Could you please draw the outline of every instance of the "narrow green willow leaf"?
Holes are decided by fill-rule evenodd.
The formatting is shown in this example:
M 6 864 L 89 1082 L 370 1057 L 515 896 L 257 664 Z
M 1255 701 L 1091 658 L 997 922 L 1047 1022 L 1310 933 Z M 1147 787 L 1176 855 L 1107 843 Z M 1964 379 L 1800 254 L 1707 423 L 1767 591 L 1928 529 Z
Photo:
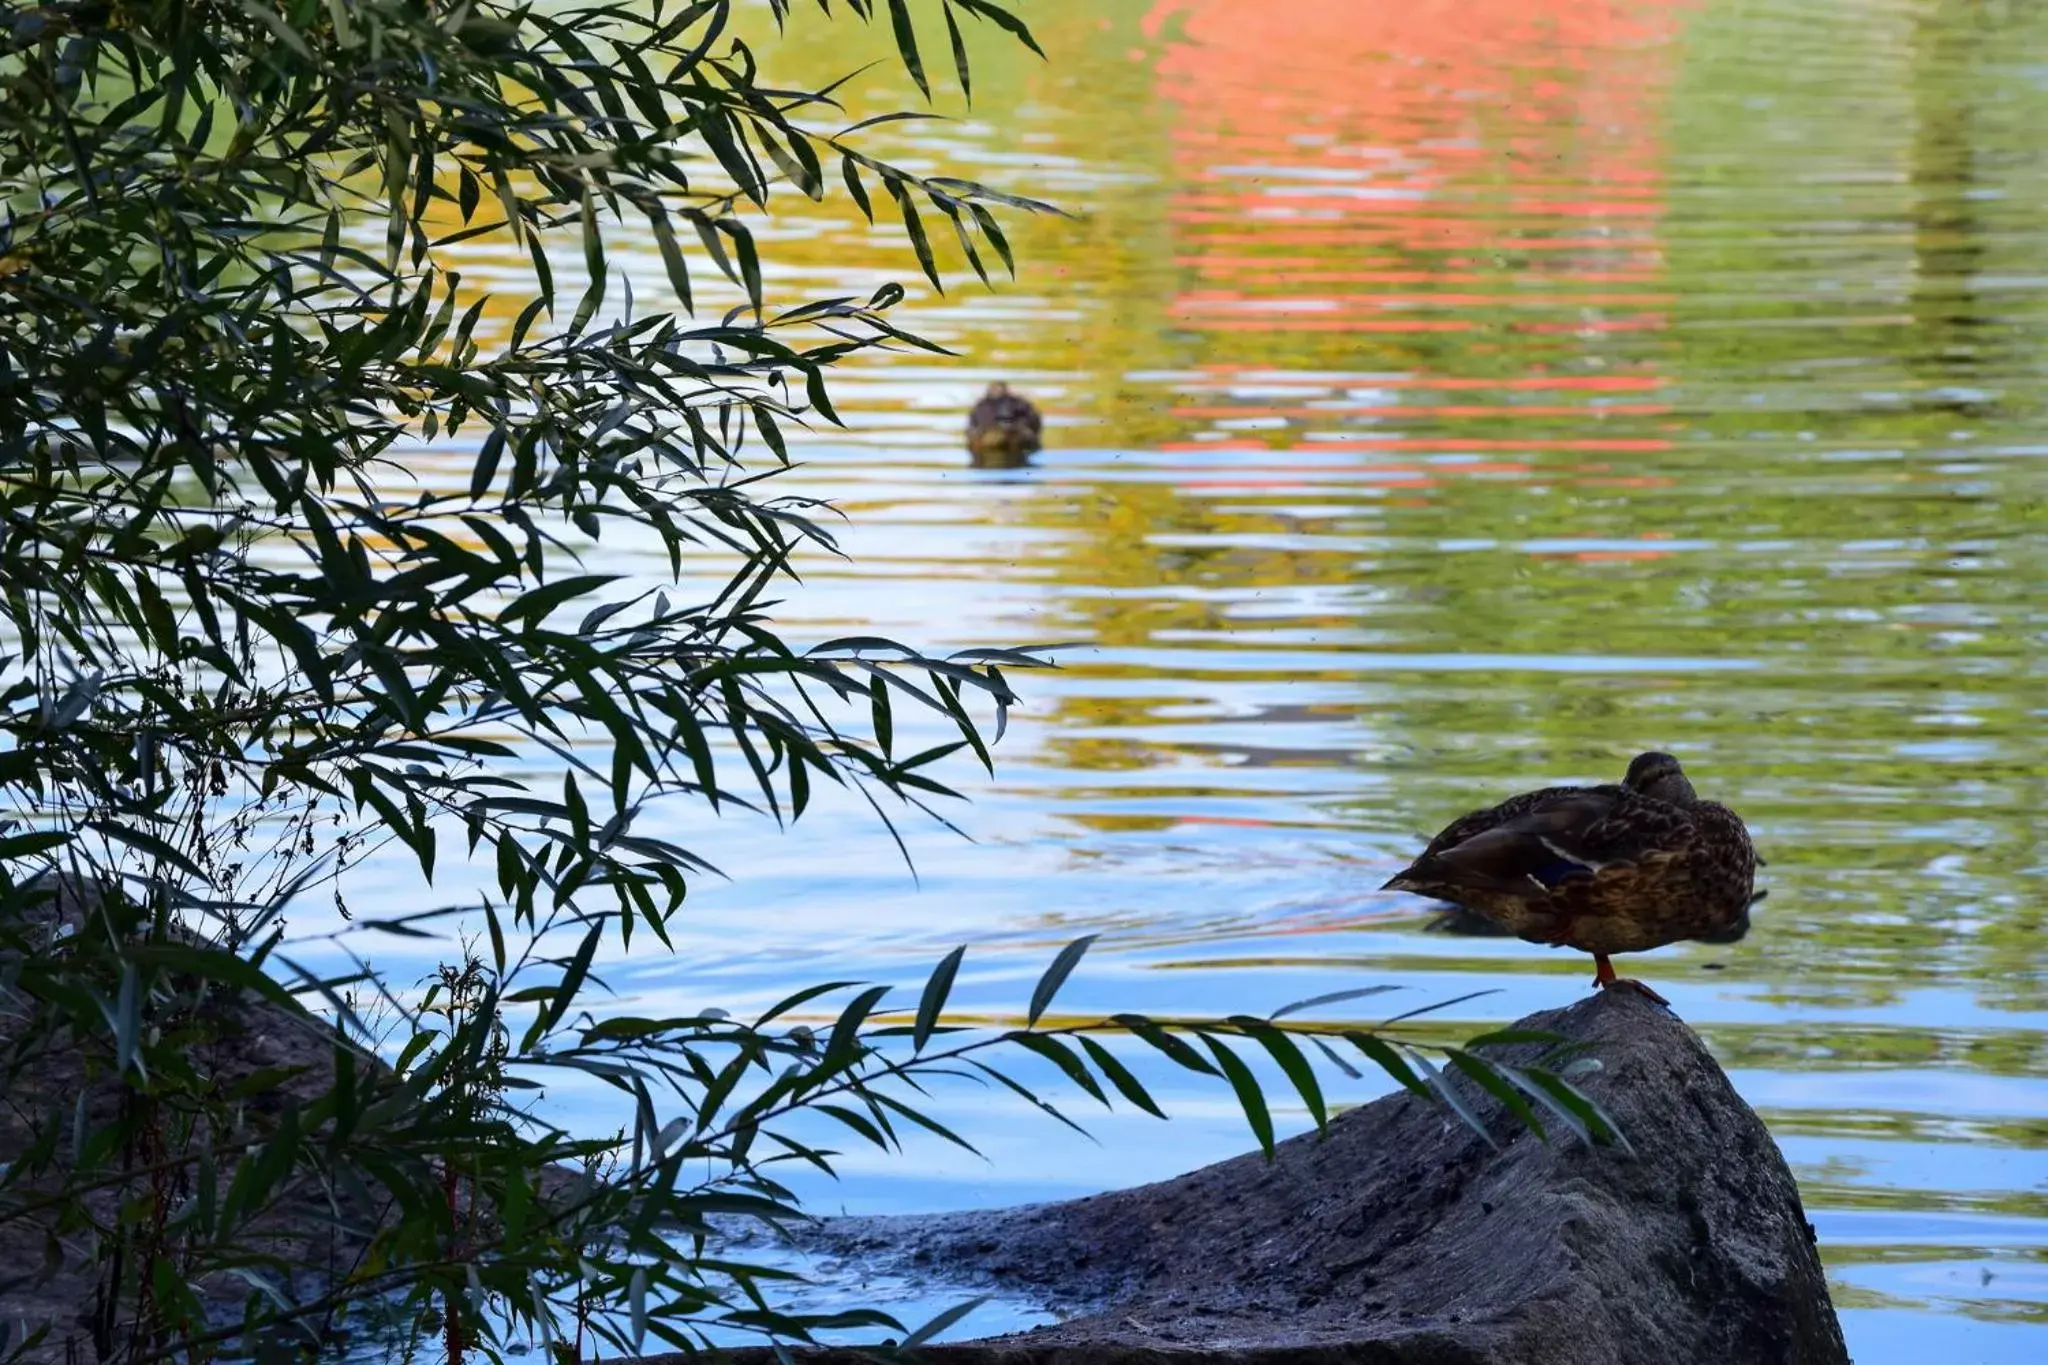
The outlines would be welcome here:
M 1465 1075 L 1498 1100 L 1542 1141 L 1548 1143 L 1548 1137 L 1538 1117 L 1521 1093 L 1486 1060 L 1463 1050 L 1450 1052 L 1448 1059 L 1454 1068 Z
M 1312 1066 L 1291 1038 L 1283 1031 L 1263 1021 L 1237 1016 L 1231 1019 L 1271 1055 L 1294 1086 L 1320 1131 L 1327 1131 L 1328 1115 L 1325 1100 Z
M 131 961 L 123 964 L 112 1020 L 114 1037 L 116 1071 L 123 1074 L 132 1067 L 140 1073 L 142 1068 L 137 1048 L 141 1033 L 141 990 L 139 972 L 135 963 Z
M 872 723 L 877 747 L 886 758 L 893 750 L 893 709 L 888 693 L 888 684 L 885 677 L 878 669 L 870 674 L 869 691 Z
M 1090 946 L 1100 935 L 1090 934 L 1071 942 L 1059 951 L 1033 990 L 1027 1014 L 1027 1027 L 1035 1026 Z
M 961 87 L 963 97 L 971 109 L 972 103 L 971 71 L 968 58 L 960 30 L 951 4 L 942 6 L 957 78 Z
M 1105 1093 L 1081 1060 L 1061 1041 L 1049 1035 L 1023 1031 L 1016 1031 L 1006 1035 L 1006 1040 L 1033 1052 L 1051 1062 L 1071 1081 L 1108 1109 L 1110 1103 Z
M 820 1102 L 814 1106 L 817 1112 L 827 1115 L 853 1131 L 877 1148 L 887 1151 L 896 1146 L 881 1129 L 868 1118 L 845 1106 Z
M 1275 1133 L 1271 1117 L 1262 1092 L 1250 1070 L 1222 1040 L 1207 1034 L 1199 1036 L 1214 1058 L 1218 1068 L 1229 1082 L 1263 1153 L 1270 1159 L 1275 1151 Z
M 1267 1018 L 1274 1021 L 1324 1005 L 1371 997 L 1401 988 L 1389 985 L 1375 985 L 1328 993 L 1297 1001 L 1273 1011 Z
M 1083 1137 L 1090 1137 L 1087 1131 L 1057 1108 L 1030 1089 L 989 1064 L 970 1058 L 969 1065 L 974 1071 L 993 1079 L 1031 1106 Z
M 1392 1044 L 1370 1033 L 1347 1031 L 1343 1036 L 1372 1062 L 1412 1093 L 1426 1100 L 1434 1098 L 1431 1089 L 1416 1073 L 1407 1060 Z
M 1332 1047 L 1327 1040 L 1319 1036 L 1311 1035 L 1311 1040 L 1326 1059 L 1348 1079 L 1359 1080 L 1363 1078 L 1363 1074 Z
M 854 158 L 850 155 L 842 155 L 842 173 L 845 184 L 851 197 L 864 216 L 871 224 L 874 220 L 873 208 L 861 178 Z
M 896 47 L 906 70 L 926 99 L 930 100 L 931 92 L 922 63 L 910 14 L 906 0 L 887 0 Z
M 888 986 L 873 986 L 860 993 L 842 1011 L 835 1023 L 825 1051 L 825 1058 L 828 1063 L 851 1056 L 859 1044 L 859 1032 L 880 1001 L 890 992 Z
M 1098 1069 L 1131 1104 L 1162 1120 L 1167 1117 L 1137 1078 L 1105 1047 L 1093 1039 L 1083 1035 L 1078 1041 Z
M 968 201 L 968 208 L 975 219 L 984 237 L 993 245 L 1007 272 L 1012 279 L 1016 279 L 1016 264 L 1012 250 L 998 222 L 987 208 L 978 202 Z
M 1563 1035 L 1547 1030 L 1528 1030 L 1512 1028 L 1492 1031 L 1473 1037 L 1465 1042 L 1464 1047 L 1468 1050 L 1489 1046 L 1524 1044 L 1554 1045 L 1567 1041 Z
M 598 923 L 588 931 L 564 972 L 545 1009 L 537 1015 L 529 1035 L 531 1042 L 545 1037 L 567 1016 L 586 977 L 603 934 L 603 923 Z
M 904 1118 L 949 1143 L 977 1156 L 983 1156 L 982 1152 L 961 1135 L 929 1115 L 879 1091 L 870 1091 L 867 1096 L 878 1105 Z
M 1559 1076 L 1538 1068 L 1532 1068 L 1521 1073 L 1529 1083 L 1542 1090 L 1586 1128 L 1591 1135 L 1603 1141 L 1611 1142 L 1632 1158 L 1636 1154 L 1626 1135 L 1605 1108 L 1587 1094 Z
M 914 1048 L 921 1052 L 928 1042 L 944 1008 L 966 950 L 962 945 L 950 951 L 940 962 L 929 977 L 920 1000 L 916 1017 L 913 1041 Z
M 912 1350 L 929 1342 L 961 1321 L 974 1311 L 990 1301 L 986 1296 L 978 1296 L 941 1311 L 919 1327 L 907 1334 L 898 1345 L 899 1350 Z
M 1483 1121 L 1436 1066 L 1423 1053 L 1415 1052 L 1413 1056 L 1415 1064 L 1426 1076 L 1434 1093 L 1456 1113 L 1470 1128 L 1484 1139 L 1489 1147 L 1499 1151 L 1500 1144 L 1495 1140 Z
M 1497 1069 L 1504 1078 L 1538 1103 L 1588 1148 L 1595 1146 L 1598 1140 L 1592 1128 L 1579 1116 L 1563 1105 L 1553 1096 L 1530 1080 L 1519 1068 L 1498 1065 Z
M 935 290 L 943 294 L 944 286 L 938 271 L 932 249 L 917 208 L 903 180 L 899 178 L 885 179 L 885 185 L 898 207 L 898 213 L 922 271 Z
M 1185 1068 L 1197 1073 L 1214 1076 L 1218 1074 L 1213 1066 L 1202 1058 L 1191 1046 L 1150 1019 L 1130 1014 L 1113 1015 L 1111 1022 L 1133 1034 Z
M 992 22 L 1009 32 L 1042 59 L 1046 56 L 1023 21 L 1010 11 L 1004 8 L 1001 0 L 950 0 L 955 4 Z
M 657 244 L 668 280 L 684 313 L 694 313 L 694 301 L 687 262 L 682 254 L 674 234 L 673 226 L 666 211 L 657 203 L 651 203 L 647 210 L 647 218 Z

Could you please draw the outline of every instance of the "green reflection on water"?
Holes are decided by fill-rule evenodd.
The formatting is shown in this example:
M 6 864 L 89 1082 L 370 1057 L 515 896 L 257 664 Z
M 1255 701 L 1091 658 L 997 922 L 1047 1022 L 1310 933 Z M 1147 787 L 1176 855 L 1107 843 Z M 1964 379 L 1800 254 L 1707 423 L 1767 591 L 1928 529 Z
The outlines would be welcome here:
M 1016 746 L 984 799 L 1003 841 L 1067 869 L 1030 914 L 947 903 L 944 929 L 1024 959 L 1038 926 L 1112 926 L 1200 1005 L 1220 991 L 1276 1000 L 1305 971 L 1442 980 L 1445 995 L 1509 975 L 1569 1000 L 1586 971 L 1578 960 L 1420 932 L 1427 907 L 1369 894 L 1417 835 L 1474 804 L 1547 779 L 1612 779 L 1636 748 L 1664 746 L 1749 819 L 1770 862 L 1757 931 L 1737 946 L 1674 948 L 1643 974 L 1720 990 L 1702 1034 L 1737 1074 L 1830 1078 L 1828 1107 L 1764 1106 L 1781 1136 L 1892 1144 L 1903 1162 L 1973 1171 L 1950 1183 L 1821 1162 L 1801 1169 L 1811 1209 L 2015 1217 L 2048 1238 L 2041 1189 L 2009 1184 L 1982 1152 L 2048 1150 L 2044 858 L 2048 407 L 2048 8 L 1987 0 L 1796 4 L 1786 0 L 1480 0 L 1449 7 L 1270 0 L 1058 1 L 1030 7 L 1051 65 L 978 36 L 976 108 L 959 122 L 876 130 L 892 155 L 976 168 L 1083 212 L 1018 226 L 1019 281 L 990 297 L 964 278 L 943 299 L 912 286 L 926 328 L 964 358 L 865 366 L 840 391 L 857 432 L 819 440 L 808 480 L 877 529 L 854 569 L 816 568 L 819 628 L 883 615 L 929 634 L 1094 640 L 1058 680 L 1028 680 Z M 844 206 L 779 227 L 777 289 L 792 297 L 910 275 L 899 245 Z M 1011 379 L 1047 406 L 1047 449 L 1030 472 L 977 476 L 951 450 L 966 403 L 988 378 Z M 801 27 L 777 43 L 763 18 L 760 48 L 796 81 L 828 78 L 887 49 Z M 2040 1320 L 1994 1284 L 1918 1295 L 1845 1280 L 1843 1303 Z M 1854 1078 L 1882 1073 L 2000 1082 L 1989 1113 L 1943 1114 L 1939 1098 L 1857 1097 Z M 1826 1248 L 1837 1268 L 1956 1255 L 1904 1232 L 1898 1241 Z M 849 118 L 896 106 L 887 68 L 855 90 Z M 2015 1242 L 1996 1225 L 1983 1254 L 2038 1256 Z

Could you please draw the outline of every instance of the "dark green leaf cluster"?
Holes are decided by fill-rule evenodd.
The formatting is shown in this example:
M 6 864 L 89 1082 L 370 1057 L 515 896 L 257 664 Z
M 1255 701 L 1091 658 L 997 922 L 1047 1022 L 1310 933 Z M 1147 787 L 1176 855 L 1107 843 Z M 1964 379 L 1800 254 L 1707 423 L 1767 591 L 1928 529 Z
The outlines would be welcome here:
M 596 886 L 656 930 L 702 862 L 635 824 L 647 800 L 670 792 L 800 814 L 818 781 L 882 789 L 914 801 L 945 790 L 925 772 L 955 745 L 899 755 L 889 744 L 894 701 L 931 708 L 986 760 L 968 698 L 1008 705 L 1005 653 L 932 660 L 883 640 L 793 648 L 766 625 L 767 596 L 801 545 L 832 546 L 808 503 L 765 496 L 741 463 L 750 441 L 784 462 L 784 423 L 832 419 L 825 368 L 866 347 L 921 345 L 887 318 L 901 289 L 766 312 L 753 235 L 735 209 L 785 181 L 817 196 L 827 151 L 880 176 L 911 227 L 920 200 L 970 220 L 1008 255 L 985 202 L 1025 203 L 962 182 L 918 180 L 809 125 L 834 111 L 832 97 L 764 86 L 724 3 L 569 8 L 364 1 L 277 11 L 265 4 L 14 7 L 0 158 L 12 215 L 0 232 L 0 614 L 12 643 L 0 698 L 0 780 L 17 805 L 92 840 L 91 860 L 210 886 L 278 857 L 220 862 L 194 840 L 225 796 L 262 809 L 277 852 L 307 849 L 315 812 L 369 814 L 433 875 L 439 832 L 455 828 L 498 867 L 501 892 L 522 917 Z M 604 225 L 645 218 L 686 315 L 694 292 L 677 224 L 749 302 L 711 323 L 667 313 L 597 320 L 612 289 Z M 448 242 L 496 230 L 530 250 L 536 289 L 504 333 L 486 333 L 490 302 L 436 262 Z M 581 551 L 626 534 L 662 548 L 680 586 L 671 592 L 579 568 Z M 578 235 L 586 284 L 569 317 L 559 317 L 550 252 Z M 471 458 L 467 481 L 439 486 L 412 468 L 431 443 Z M 560 788 L 544 795 L 503 775 L 511 761 L 559 764 Z

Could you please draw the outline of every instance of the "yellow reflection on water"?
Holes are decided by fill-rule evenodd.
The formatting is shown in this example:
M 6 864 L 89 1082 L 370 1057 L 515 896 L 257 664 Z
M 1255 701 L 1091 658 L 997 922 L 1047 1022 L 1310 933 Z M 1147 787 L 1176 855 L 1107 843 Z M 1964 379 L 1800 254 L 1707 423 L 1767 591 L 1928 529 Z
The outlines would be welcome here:
M 1018 679 L 1028 703 L 969 824 L 980 839 L 905 916 L 1018 972 L 1059 936 L 1110 927 L 1128 984 L 1163 1006 L 1254 1005 L 1386 978 L 1445 995 L 1503 984 L 1502 1010 L 1573 998 L 1583 964 L 1525 945 L 1427 932 L 1428 908 L 1371 890 L 1445 817 L 1544 780 L 1612 780 L 1638 748 L 1678 751 L 1705 791 L 1744 812 L 1770 860 L 1756 931 L 1736 946 L 1679 946 L 1644 962 L 1788 1138 L 1817 1219 L 1876 1210 L 1894 1222 L 1840 1224 L 1838 1268 L 2040 1255 L 2048 985 L 2043 842 L 2048 470 L 2041 353 L 2048 338 L 2048 10 L 1973 0 L 1670 0 L 1137 0 L 1028 7 L 1050 64 L 975 32 L 976 102 L 949 122 L 873 129 L 868 145 L 921 168 L 976 173 L 1079 214 L 1014 223 L 1020 279 L 984 292 L 940 241 L 948 292 L 919 285 L 899 236 L 838 201 L 763 225 L 779 302 L 903 281 L 915 323 L 962 358 L 878 357 L 849 368 L 837 392 L 852 429 L 805 439 L 793 485 L 856 509 L 846 564 L 816 563 L 785 615 L 799 630 L 860 624 L 942 643 L 1089 640 L 1059 675 Z M 829 828 L 794 900 L 832 922 L 839 956 L 888 958 L 908 932 L 851 873 L 872 827 Z M 958 440 L 967 405 L 995 378 L 1035 396 L 1047 413 L 1046 449 L 1023 471 L 971 471 Z M 1951 1294 L 1851 1276 L 1845 1304 L 2034 1321 L 2048 1291 L 2004 1281 Z M 749 41 L 794 85 L 887 55 L 887 37 L 796 25 L 778 41 L 764 15 Z M 517 312 L 524 257 L 495 237 L 450 248 L 469 288 L 503 288 L 494 318 Z M 808 982 L 814 961 L 747 954 L 741 933 L 706 943 L 769 986 Z M 628 233 L 616 258 L 646 308 L 665 290 L 653 245 Z M 901 78 L 887 65 L 854 88 L 846 120 L 898 106 Z M 732 304 L 703 268 L 709 308 Z

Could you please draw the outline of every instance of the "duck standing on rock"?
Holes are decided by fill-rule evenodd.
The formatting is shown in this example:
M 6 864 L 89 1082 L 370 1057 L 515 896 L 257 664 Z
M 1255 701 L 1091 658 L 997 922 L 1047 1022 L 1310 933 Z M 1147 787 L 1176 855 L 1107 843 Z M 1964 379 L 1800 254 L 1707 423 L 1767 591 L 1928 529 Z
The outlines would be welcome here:
M 1042 418 L 1034 405 L 1001 382 L 992 384 L 968 414 L 967 443 L 974 466 L 987 468 L 1012 468 L 1022 465 L 1029 455 L 1041 448 Z
M 1650 751 L 1634 758 L 1621 785 L 1545 788 L 1458 818 L 1433 839 L 1417 860 L 1383 887 L 1426 895 L 1468 907 L 1527 941 L 1577 948 L 1595 956 L 1597 987 L 1627 986 L 1667 1005 L 1663 997 L 1641 983 L 1616 977 L 1609 956 L 1697 938 L 1728 940 L 1747 921 L 1757 858 L 1743 822 L 1731 809 L 1697 797 L 1676 757 Z

